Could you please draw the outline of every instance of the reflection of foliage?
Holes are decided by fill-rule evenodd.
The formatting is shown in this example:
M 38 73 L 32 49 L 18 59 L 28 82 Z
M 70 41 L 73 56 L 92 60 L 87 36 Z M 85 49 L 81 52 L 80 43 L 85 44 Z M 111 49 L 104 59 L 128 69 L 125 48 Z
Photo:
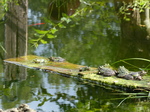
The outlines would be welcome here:
M 6 1 L 4 0 L 5 1 L 0 1 L 0 20 L 4 17 L 5 13 L 5 11 L 9 10 L 8 9 L 7 0 Z
M 60 21 L 61 22 L 55 23 L 49 20 L 45 19 L 46 21 L 44 22 L 47 22 L 51 24 L 51 26 L 50 30 L 46 31 L 43 31 L 35 29 L 36 32 L 35 37 L 36 35 L 37 39 L 31 39 L 31 43 L 32 43 L 36 46 L 38 46 L 38 43 L 41 42 L 42 44 L 46 44 L 48 42 L 46 41 L 42 38 L 47 37 L 48 39 L 53 38 L 57 37 L 56 36 L 56 31 L 57 33 L 58 29 L 65 28 L 67 27 L 63 24 L 67 23 L 68 24 L 71 20 L 71 18 L 76 17 L 74 16 L 78 15 L 79 11 L 77 12 L 71 16 L 69 16 L 66 14 L 62 13 L 63 15 L 63 16 Z M 64 3 L 60 4 L 63 5 L 63 4 Z M 49 12 L 51 12 L 50 10 Z
M 129 4 L 125 2 L 123 2 L 123 6 L 121 7 L 120 8 L 119 12 L 122 16 L 123 14 L 123 19 L 127 21 L 130 21 L 130 17 L 133 12 L 133 17 L 135 12 L 136 14 L 138 12 L 139 13 L 144 12 L 145 9 L 149 7 L 149 0 L 134 0 L 134 1 L 129 3 Z
M 79 6 L 78 10 L 84 9 L 78 15 L 73 18 L 69 18 L 71 21 L 67 24 L 66 20 L 65 22 L 61 24 L 66 28 L 62 28 L 56 27 L 58 30 L 56 34 L 54 34 L 58 37 L 52 40 L 49 45 L 41 45 L 46 48 L 43 49 L 45 50 L 40 51 L 40 55 L 51 56 L 61 56 L 65 58 L 73 63 L 80 64 L 84 64 L 90 66 L 97 66 L 106 63 L 110 63 L 114 61 L 115 57 L 117 54 L 116 49 L 118 49 L 119 44 L 118 44 L 120 40 L 118 38 L 120 34 L 119 26 L 119 22 L 114 12 L 115 12 L 111 2 L 107 1 L 100 2 L 100 4 L 98 0 L 97 1 L 92 1 L 84 3 L 82 3 L 80 7 Z M 51 40 L 49 40 L 45 38 L 44 40 L 49 41 Z
M 143 92 L 145 93 L 140 92 L 138 93 L 118 93 L 119 96 L 119 94 L 122 95 L 127 95 L 127 97 L 122 100 L 118 105 L 117 107 L 119 107 L 125 100 L 130 99 L 134 99 L 139 98 L 140 99 L 145 98 L 149 98 L 150 96 L 149 95 L 150 93 L 148 92 Z
M 53 28 L 50 29 L 52 30 L 44 31 L 36 29 L 34 29 L 37 33 L 34 35 L 39 38 L 35 39 L 31 39 L 30 42 L 34 44 L 35 46 L 39 46 L 38 45 L 39 40 L 42 44 L 46 44 L 48 42 L 43 39 L 45 36 L 49 39 L 54 38 L 57 36 L 53 34 L 56 34 L 54 33 L 58 31 L 57 30 L 54 26 Z
M 30 75 L 28 74 L 29 75 L 27 80 L 21 81 L 8 81 L 0 80 L 0 97 L 2 100 L 1 99 L 2 104 L 1 102 L 3 108 L 6 109 L 14 107 L 18 104 L 20 104 L 24 102 L 25 103 L 27 103 L 34 100 L 32 95 L 31 92 L 33 90 L 38 87 L 41 83 L 39 79 L 41 79 L 41 76 L 37 71 L 31 70 L 27 72 L 31 74 Z M 36 75 L 34 78 L 33 76 L 36 74 Z M 15 71 L 16 70 L 12 71 L 15 72 Z
M 79 24 L 79 21 L 82 21 L 82 19 L 93 15 L 93 10 L 95 13 L 97 9 L 98 10 L 101 12 L 97 12 L 97 17 L 104 21 L 102 24 L 104 26 L 109 27 L 109 25 L 104 22 L 114 21 L 110 18 L 109 11 L 112 9 L 108 10 L 107 11 L 105 4 L 107 3 L 103 2 L 97 2 L 91 1 L 93 2 L 81 1 L 83 2 L 82 4 L 76 11 L 73 15 L 69 16 L 67 14 L 63 14 L 63 16 L 59 22 L 57 23 L 52 22 L 52 21 L 44 19 L 51 25 L 49 30 L 47 31 L 35 30 L 36 32 L 36 39 L 31 39 L 31 43 L 33 43 L 36 47 L 40 42 L 44 44 L 48 43 L 47 42 L 45 38 L 44 40 L 44 37 L 49 36 L 47 37 L 48 39 L 53 38 L 57 36 L 57 31 L 58 31 L 63 28 L 63 29 L 67 27 L 67 26 L 73 28 L 71 27 L 75 27 L 74 26 Z M 90 28 L 90 27 L 93 23 L 92 19 L 91 21 L 89 21 L 86 25 L 85 23 L 85 28 Z M 100 32 L 101 34 L 99 35 L 105 35 L 105 33 L 102 34 L 100 30 L 99 34 Z M 55 32 L 51 31 L 55 29 Z M 98 9 L 102 8 L 101 9 L 101 10 Z M 104 31 L 102 31 L 102 32 L 106 32 Z
M 33 12 L 33 14 L 36 14 L 37 12 L 41 14 L 43 14 L 43 10 L 46 14 L 46 10 L 49 2 L 50 1 L 52 0 L 38 0 L 38 3 L 37 0 L 30 0 L 28 1 L 29 3 L 29 10 L 30 8 Z M 38 6 L 38 7 L 37 8 L 37 6 Z
M 8 8 L 8 2 L 12 2 L 12 0 L 1 0 L 0 3 L 0 13 L 2 16 L 3 17 L 5 13 L 4 12 L 8 11 L 9 6 Z M 18 0 L 13 0 L 14 3 L 18 4 Z M 1 20 L 1 15 L 0 18 Z M 1 13 L 1 11 L 2 11 L 2 12 Z
M 80 4 L 79 0 L 53 0 L 49 3 L 48 10 L 48 15 L 50 18 L 51 19 L 57 21 L 61 19 L 62 16 L 63 18 L 63 14 L 70 15 L 72 15 L 74 12 L 74 10 L 77 6 L 78 8 L 79 2 Z
M 8 9 L 8 4 L 6 4 L 12 0 L 1 0 L 0 3 L 2 5 L 1 9 L 2 7 L 6 12 Z

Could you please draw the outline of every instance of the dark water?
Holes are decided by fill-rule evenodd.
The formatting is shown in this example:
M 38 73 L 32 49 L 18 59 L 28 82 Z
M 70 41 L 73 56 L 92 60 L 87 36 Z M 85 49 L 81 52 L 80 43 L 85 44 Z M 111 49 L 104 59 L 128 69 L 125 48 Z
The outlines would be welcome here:
M 112 63 L 121 59 L 130 58 L 145 58 L 149 59 L 150 51 L 149 42 L 147 28 L 139 26 L 131 22 L 127 22 L 120 19 L 117 14 L 117 10 L 118 6 L 115 4 L 120 2 L 115 2 L 112 0 L 103 0 L 99 3 L 98 1 L 94 0 L 98 5 L 89 5 L 91 11 L 82 17 L 78 15 L 71 23 L 67 24 L 65 29 L 58 29 L 57 38 L 53 39 L 46 39 L 48 42 L 48 44 L 40 44 L 36 49 L 33 47 L 29 47 L 28 51 L 30 55 L 31 54 L 48 57 L 51 56 L 59 56 L 63 57 L 70 62 L 77 64 L 82 64 L 82 65 L 98 67 L 100 65 L 107 63 L 113 64 Z M 5 109 L 16 107 L 20 104 L 26 103 L 32 108 L 40 112 L 132 112 L 146 112 L 150 111 L 149 100 L 145 99 L 127 99 L 123 101 L 123 100 L 129 96 L 125 96 L 113 95 L 118 91 L 107 88 L 100 86 L 87 83 L 82 81 L 77 78 L 70 78 L 62 76 L 58 74 L 48 73 L 8 64 L 3 65 L 2 59 L 1 61 L 0 68 L 0 108 Z M 39 0 L 37 1 L 33 0 L 29 0 L 29 24 L 42 23 L 44 22 L 44 18 L 48 16 L 47 13 L 47 6 L 50 1 L 46 0 L 45 1 Z M 33 33 L 34 33 L 33 28 L 44 29 L 48 29 L 52 26 L 45 24 L 40 25 L 29 27 L 29 39 L 34 38 Z M 144 68 L 149 64 L 142 61 L 131 61 L 129 62 L 140 68 Z M 85 7 L 91 1 L 87 0 L 85 2 L 81 2 L 79 8 Z M 4 29 L 2 25 L 0 26 L 1 31 L 0 35 L 2 43 Z M 128 66 L 124 63 L 119 63 L 113 66 L 123 65 L 135 70 L 132 66 Z M 3 52 L 1 48 L 1 59 L 3 58 Z M 103 6 L 100 4 L 105 4 Z M 5 71 L 9 69 L 9 71 Z

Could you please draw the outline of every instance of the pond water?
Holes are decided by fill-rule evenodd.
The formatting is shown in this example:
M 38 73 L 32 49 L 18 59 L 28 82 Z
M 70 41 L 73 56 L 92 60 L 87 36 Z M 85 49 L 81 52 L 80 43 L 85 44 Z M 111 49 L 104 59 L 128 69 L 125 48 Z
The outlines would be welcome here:
M 74 5 L 81 9 L 87 7 L 87 12 L 82 16 L 78 16 L 72 20 L 69 24 L 65 24 L 66 28 L 62 29 L 58 29 L 57 38 L 51 39 L 44 38 L 49 44 L 41 44 L 36 48 L 29 46 L 28 50 L 28 54 L 33 54 L 46 57 L 53 56 L 60 56 L 64 58 L 71 63 L 84 65 L 86 66 L 97 67 L 106 63 L 110 63 L 111 64 L 119 60 L 129 58 L 144 58 L 149 59 L 150 53 L 150 48 L 149 44 L 150 42 L 148 30 L 147 26 L 141 26 L 132 21 L 128 22 L 123 20 L 118 17 L 118 8 L 121 1 L 119 0 L 101 0 L 101 2 L 98 0 L 84 0 L 80 3 L 78 3 L 78 0 L 73 0 L 78 4 Z M 125 99 L 129 96 L 124 96 L 113 94 L 120 92 L 118 90 L 103 87 L 99 85 L 90 84 L 82 81 L 77 78 L 71 78 L 65 77 L 59 74 L 43 72 L 35 70 L 17 66 L 9 64 L 4 64 L 2 60 L 4 59 L 3 55 L 3 51 L 1 48 L 0 83 L 0 108 L 5 109 L 16 107 L 20 104 L 25 103 L 31 107 L 39 112 L 132 112 L 145 112 L 150 111 L 149 103 L 150 105 L 149 99 Z M 34 24 L 40 23 L 44 23 L 47 17 L 48 19 L 47 11 L 47 7 L 49 3 L 49 0 L 37 0 L 29 0 L 29 17 L 28 21 L 29 25 Z M 47 24 L 42 24 L 40 25 L 35 25 L 29 26 L 29 39 L 35 38 L 34 37 L 33 33 L 35 33 L 33 29 L 34 28 L 45 30 L 51 28 L 51 25 Z M 149 64 L 148 62 L 133 60 L 135 61 L 129 61 L 129 63 L 134 64 L 138 68 L 146 68 Z M 134 67 L 122 62 L 112 65 L 117 68 L 119 65 L 123 65 L 130 69 L 136 69 Z M 0 29 L 1 44 L 3 42 L 4 32 L 4 28 L 1 24 Z M 51 18 L 58 22 L 58 18 Z M 9 69 L 11 71 L 5 71 Z

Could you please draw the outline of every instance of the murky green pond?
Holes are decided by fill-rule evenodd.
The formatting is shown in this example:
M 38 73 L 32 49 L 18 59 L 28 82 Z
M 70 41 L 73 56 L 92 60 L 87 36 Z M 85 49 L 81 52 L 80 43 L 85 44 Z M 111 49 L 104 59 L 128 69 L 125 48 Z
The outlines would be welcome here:
M 65 24 L 67 28 L 58 29 L 57 38 L 51 39 L 44 38 L 49 44 L 41 44 L 36 48 L 32 47 L 29 43 L 28 54 L 33 54 L 46 57 L 53 56 L 60 56 L 72 63 L 84 65 L 93 67 L 97 67 L 106 63 L 110 63 L 111 64 L 119 60 L 127 58 L 144 58 L 149 59 L 150 53 L 150 47 L 149 30 L 147 26 L 144 26 L 144 22 L 147 18 L 141 15 L 141 24 L 136 24 L 135 20 L 127 21 L 123 20 L 118 17 L 118 9 L 121 3 L 121 0 L 91 0 L 81 0 L 81 3 L 77 0 L 73 0 L 75 8 L 79 8 L 86 7 L 88 12 L 82 16 L 78 16 L 72 20 L 69 24 Z M 118 93 L 118 91 L 84 82 L 76 78 L 70 78 L 66 77 L 61 74 L 43 72 L 35 70 L 17 66 L 9 64 L 4 64 L 2 60 L 4 59 L 4 53 L 1 48 L 0 81 L 0 108 L 5 109 L 16 107 L 23 103 L 29 104 L 28 105 L 39 112 L 132 112 L 146 112 L 150 111 L 150 103 L 148 99 L 127 99 L 128 96 L 124 96 L 113 94 L 114 93 Z M 28 17 L 29 31 L 29 40 L 34 38 L 34 28 L 45 30 L 52 28 L 50 24 L 43 24 L 37 25 L 37 23 L 45 23 L 45 18 L 49 18 L 47 12 L 47 8 L 51 1 L 47 0 L 43 1 L 44 0 L 29 0 L 29 13 Z M 145 68 L 150 64 L 143 61 L 139 61 L 127 61 L 133 64 L 138 68 Z M 122 62 L 112 65 L 117 68 L 119 65 L 123 65 L 131 69 L 136 69 L 134 67 Z M 4 28 L 1 23 L 0 30 L 1 43 L 3 43 L 4 32 Z M 58 16 L 55 18 L 50 18 L 54 20 L 52 21 L 58 22 L 59 17 Z

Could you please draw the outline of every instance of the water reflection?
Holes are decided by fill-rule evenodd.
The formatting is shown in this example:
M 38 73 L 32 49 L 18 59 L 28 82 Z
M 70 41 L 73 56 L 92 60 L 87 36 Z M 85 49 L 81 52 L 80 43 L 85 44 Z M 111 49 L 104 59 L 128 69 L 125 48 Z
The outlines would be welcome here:
M 13 65 L 15 64 L 5 63 L 4 67 L 5 67 L 4 71 L 5 69 L 4 73 L 6 74 L 4 74 L 5 80 L 10 81 L 19 81 L 26 80 L 27 74 L 27 68 L 19 66 Z
M 115 61 L 116 55 L 118 52 L 119 41 L 120 35 L 120 29 L 118 21 L 117 23 L 117 18 L 114 13 L 114 8 L 112 2 L 111 2 L 107 4 L 107 8 L 96 4 L 91 7 L 87 7 L 84 9 L 88 8 L 93 13 L 86 13 L 82 19 L 80 16 L 76 16 L 75 21 L 73 21 L 69 24 L 65 26 L 68 26 L 64 29 L 61 29 L 61 31 L 57 33 L 57 37 L 53 40 L 46 40 L 51 44 L 43 45 L 39 46 L 39 47 L 36 52 L 37 55 L 50 56 L 54 55 L 55 56 L 61 56 L 65 58 L 69 61 L 73 63 L 86 65 L 91 66 L 97 66 L 101 65 L 105 63 L 110 63 Z M 109 15 L 105 15 L 107 11 L 109 11 Z
M 132 17 L 130 21 L 126 21 L 121 18 L 120 21 L 116 15 L 118 12 L 119 14 L 119 9 L 122 5 L 122 1 L 119 0 L 114 3 L 112 1 L 106 2 L 106 6 L 108 7 L 104 7 L 99 5 L 93 5 L 91 9 L 90 9 L 92 13 L 87 13 L 85 17 L 84 18 L 78 17 L 75 18 L 79 21 L 72 21 L 72 23 L 68 24 L 66 29 L 61 29 L 61 31 L 57 33 L 57 38 L 53 40 L 48 40 L 50 44 L 44 45 L 40 45 L 36 52 L 37 55 L 49 56 L 53 55 L 57 56 L 61 56 L 65 58 L 69 61 L 74 63 L 86 65 L 90 66 L 94 66 L 96 67 L 105 63 L 110 63 L 110 64 L 116 61 L 121 59 L 137 57 L 150 59 L 149 58 L 149 42 L 147 28 L 143 26 L 145 20 L 144 13 L 140 13 L 140 20 L 141 20 L 140 24 L 137 24 L 138 21 L 134 20 L 137 19 Z M 130 62 L 140 68 L 141 67 L 145 68 L 148 64 L 149 63 L 133 61 L 134 62 Z M 119 64 L 115 66 L 118 66 L 125 63 L 119 63 Z M 109 10 L 109 14 L 107 16 L 106 14 Z
M 78 0 L 53 0 L 49 3 L 48 8 L 48 14 L 51 19 L 57 21 L 55 20 L 60 20 L 63 15 L 65 14 L 69 16 L 70 16 L 75 13 L 75 10 L 79 7 L 80 3 L 80 1 Z
M 33 73 L 29 76 L 28 76 L 27 80 L 22 80 L 22 75 L 22 74 L 20 74 L 21 76 L 20 77 L 18 72 L 16 68 L 17 68 L 17 66 L 13 66 L 13 71 L 10 71 L 13 76 L 14 80 L 12 80 L 12 76 L 10 80 L 9 81 L 7 76 L 6 76 L 7 78 L 3 79 L 1 82 L 0 90 L 1 96 L 0 95 L 1 101 L 0 99 L 1 103 L 0 108 L 5 109 L 11 108 L 14 107 L 18 107 L 16 106 L 23 103 L 27 103 L 31 101 L 35 101 L 34 100 L 32 97 L 32 93 L 31 95 L 32 90 L 33 90 L 37 87 L 38 87 L 41 80 L 39 79 L 41 79 L 39 75 L 34 71 L 31 72 Z M 21 80 L 19 80 L 19 76 L 20 78 L 21 77 Z M 36 77 L 33 76 L 36 74 Z M 23 76 L 24 78 L 24 73 Z M 23 69 L 25 69 L 24 67 Z
M 21 81 L 1 81 L 0 91 L 1 103 L 2 101 L 0 108 L 5 109 L 15 107 L 20 104 L 22 103 L 26 103 L 30 105 L 30 107 L 40 112 L 50 112 L 54 111 L 61 112 L 69 112 L 96 111 L 109 111 L 113 112 L 112 110 L 120 112 L 121 111 L 131 112 L 130 111 L 136 112 L 137 110 L 135 105 L 140 104 L 139 100 L 127 100 L 124 102 L 117 108 L 116 108 L 121 101 L 125 98 L 127 97 L 123 96 L 117 96 L 110 93 L 113 93 L 117 91 L 111 90 L 107 90 L 99 86 L 95 85 L 91 86 L 92 85 L 88 85 L 84 82 L 79 82 L 79 80 L 75 78 L 69 78 L 61 76 L 57 74 L 42 72 L 35 70 L 29 69 L 28 72 L 27 80 Z M 143 107 L 141 107 L 141 110 L 145 110 L 144 106 L 148 105 L 143 103 Z M 126 108 L 126 106 L 129 106 L 133 108 Z M 128 102 L 132 102 L 133 103 L 128 103 Z
M 149 49 L 150 51 L 149 42 L 150 44 L 149 35 L 149 9 L 145 8 L 145 12 L 137 12 L 135 11 L 139 11 L 138 8 L 133 10 L 133 7 L 132 7 L 133 3 L 131 0 L 130 2 L 126 2 L 126 5 L 124 6 L 129 6 L 127 5 L 131 6 L 126 8 L 132 8 L 130 9 L 128 10 L 128 14 L 129 13 L 131 14 L 126 17 L 130 18 L 130 21 L 128 21 L 125 19 L 124 18 L 125 15 L 122 14 L 121 17 L 121 21 L 120 25 L 121 31 L 121 40 L 119 44 L 120 44 L 120 49 L 117 51 L 121 52 L 117 54 L 117 58 L 119 59 L 130 58 L 140 57 L 141 58 L 145 58 L 149 59 L 149 54 L 150 56 Z M 141 61 L 132 61 L 134 62 L 129 62 L 139 67 L 143 67 L 143 68 L 147 66 L 149 64 Z M 117 12 L 118 12 L 121 10 L 118 8 L 123 7 L 122 1 L 116 0 L 117 1 L 116 7 Z M 124 13 L 127 13 L 127 10 L 126 12 Z M 135 12 L 136 13 L 136 17 L 135 14 Z M 128 4 L 132 4 L 131 5 Z
M 116 108 L 122 100 L 126 98 L 126 96 L 117 96 L 110 94 L 117 91 L 105 89 L 102 87 L 95 85 L 89 85 L 85 82 L 81 82 L 77 79 L 63 77 L 57 74 L 48 73 L 42 72 L 35 70 L 28 70 L 27 72 L 25 68 L 19 68 L 14 65 L 6 66 L 5 73 L 5 78 L 0 78 L 0 93 L 1 103 L 0 108 L 5 109 L 9 108 L 14 107 L 22 103 L 26 103 L 30 105 L 30 107 L 40 112 L 58 111 L 59 112 L 75 112 L 96 111 L 124 112 L 150 111 L 149 102 L 144 102 L 143 100 L 135 99 L 136 100 L 130 99 L 126 100 L 117 108 Z M 130 57 L 141 57 L 148 58 L 149 54 L 149 48 L 148 46 L 149 40 L 146 39 L 147 34 L 144 27 L 121 20 L 120 21 L 116 15 L 114 5 L 114 1 L 109 0 L 109 1 L 104 0 L 101 2 L 106 3 L 106 8 L 105 6 L 95 5 L 91 7 L 92 13 L 87 13 L 85 18 L 76 18 L 78 23 L 74 25 L 74 23 L 69 24 L 66 29 L 61 29 L 58 34 L 57 38 L 53 40 L 48 40 L 49 44 L 44 45 L 42 44 L 36 49 L 34 53 L 38 55 L 49 56 L 61 56 L 65 58 L 69 61 L 73 63 L 87 65 L 96 67 L 102 64 L 107 63 L 111 63 L 117 60 Z M 46 3 L 39 0 L 39 2 L 29 3 L 36 6 L 33 6 L 34 12 L 32 16 L 36 13 L 38 19 L 45 14 L 40 10 L 36 11 L 37 5 L 38 7 L 40 3 L 44 3 L 42 5 L 44 8 Z M 134 62 L 138 65 L 146 66 L 140 63 Z M 122 99 L 114 99 L 116 98 L 124 98 Z M 42 29 L 46 28 L 44 26 Z M 47 3 L 50 1 L 46 1 Z
M 8 6 L 9 6 L 8 10 L 5 16 L 7 20 L 5 22 L 5 35 L 4 42 L 5 54 L 3 58 L 3 59 L 12 58 L 19 57 L 17 56 L 27 55 L 27 40 L 28 36 L 27 27 L 27 1 L 20 1 L 22 2 L 18 2 L 18 6 L 17 4 L 13 2 L 9 2 Z M 1 83 L 1 90 L 2 94 L 1 96 L 2 108 L 7 109 L 11 107 L 15 107 L 17 103 L 18 104 L 21 103 L 19 99 L 23 99 L 26 97 L 21 94 L 26 95 L 24 93 L 28 92 L 28 88 L 24 89 L 23 90 L 23 86 L 17 84 L 20 81 L 26 80 L 27 74 L 27 69 L 23 67 L 17 66 L 9 63 L 5 63 L 4 66 L 4 73 L 3 75 L 4 79 Z

